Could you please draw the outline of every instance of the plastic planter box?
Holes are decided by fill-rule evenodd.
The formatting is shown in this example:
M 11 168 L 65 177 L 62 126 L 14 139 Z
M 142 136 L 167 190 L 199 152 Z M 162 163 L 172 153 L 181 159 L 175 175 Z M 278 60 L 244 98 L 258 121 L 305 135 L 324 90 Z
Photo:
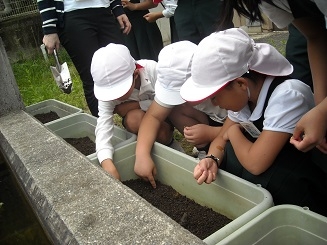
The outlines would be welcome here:
M 83 111 L 83 110 L 74 106 L 68 104 L 54 99 L 49 99 L 26 107 L 26 112 L 32 115 L 33 116 L 38 115 L 36 114 L 48 113 L 52 111 L 56 113 L 61 118 L 78 113 L 84 112 Z
M 198 185 L 193 176 L 193 170 L 198 161 L 187 155 L 158 143 L 155 143 L 151 153 L 157 168 L 157 180 L 164 184 L 171 186 L 178 192 L 201 205 L 211 208 L 217 212 L 224 215 L 233 220 L 228 224 L 203 240 L 208 244 L 215 244 L 244 225 L 264 211 L 273 206 L 272 198 L 269 192 L 263 188 L 235 176 L 224 171 L 219 171 L 216 181 L 209 185 L 207 184 Z M 114 162 L 120 175 L 122 181 L 139 178 L 134 172 L 135 152 L 136 142 L 133 142 L 115 151 L 114 158 Z M 95 157 L 90 160 L 95 164 L 99 164 Z
M 217 244 L 226 244 L 230 245 L 235 244 L 262 244 L 266 245 L 273 244 L 287 244 L 306 245 L 310 244 L 314 245 L 327 244 L 327 217 L 323 216 L 311 211 L 307 208 L 293 205 L 279 205 L 268 209 L 242 227 Z
M 53 132 L 60 137 L 65 138 L 74 138 L 89 137 L 95 143 L 95 129 L 97 122 L 97 118 L 89 114 L 85 113 L 79 113 L 70 116 L 47 123 L 44 125 L 48 128 Z M 115 149 L 117 149 L 123 146 L 136 140 L 136 135 L 125 130 L 117 126 L 114 126 L 114 134 L 112 139 L 112 143 Z M 87 156 L 89 159 L 96 157 L 96 152 Z

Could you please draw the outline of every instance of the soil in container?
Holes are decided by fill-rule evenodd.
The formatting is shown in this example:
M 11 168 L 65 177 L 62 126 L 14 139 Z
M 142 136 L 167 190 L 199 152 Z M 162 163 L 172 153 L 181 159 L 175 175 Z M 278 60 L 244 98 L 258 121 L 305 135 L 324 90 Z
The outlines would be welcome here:
M 221 214 L 216 212 L 210 208 L 202 206 L 190 199 L 180 194 L 170 186 L 163 184 L 156 180 L 157 188 L 155 189 L 147 182 L 140 179 L 136 179 L 134 180 L 129 180 L 122 182 L 155 207 L 161 211 L 202 240 L 212 234 L 232 221 L 232 220 Z
M 89 154 L 95 153 L 96 149 L 95 148 L 95 143 L 88 137 L 81 137 L 79 138 L 64 138 L 65 141 L 74 147 L 79 151 L 86 156 L 91 155 Z
M 34 117 L 40 121 L 40 122 L 44 124 L 58 119 L 60 118 L 56 112 L 51 111 L 47 113 L 42 113 L 34 115 Z

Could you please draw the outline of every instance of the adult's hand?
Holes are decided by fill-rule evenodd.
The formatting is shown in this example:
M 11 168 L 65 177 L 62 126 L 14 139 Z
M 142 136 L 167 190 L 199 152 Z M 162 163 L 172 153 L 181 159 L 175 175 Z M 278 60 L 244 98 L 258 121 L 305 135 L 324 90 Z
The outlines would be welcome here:
M 48 54 L 52 54 L 54 49 L 59 50 L 60 45 L 60 41 L 57 33 L 52 33 L 54 34 L 50 34 L 44 35 L 43 40 L 43 42 L 46 48 L 47 48 Z
M 123 32 L 123 33 L 127 35 L 127 33 L 128 35 L 130 31 L 132 27 L 132 26 L 126 14 L 123 14 L 119 16 L 118 15 L 117 20 L 120 26 L 120 28 Z

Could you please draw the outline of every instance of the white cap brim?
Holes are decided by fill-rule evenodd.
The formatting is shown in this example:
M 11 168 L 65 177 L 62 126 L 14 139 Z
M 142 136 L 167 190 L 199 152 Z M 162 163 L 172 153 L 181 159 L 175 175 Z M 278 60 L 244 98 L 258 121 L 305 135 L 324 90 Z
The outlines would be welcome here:
M 100 87 L 95 84 L 94 87 L 94 92 L 95 96 L 98 100 L 105 101 L 110 101 L 115 100 L 125 95 L 131 88 L 133 81 L 133 76 L 131 76 L 123 80 L 118 83 L 113 84 L 115 85 L 109 86 L 100 86 Z
M 163 103 L 169 105 L 177 105 L 185 103 L 186 101 L 182 98 L 180 94 L 180 90 L 172 90 L 165 88 L 157 81 L 155 85 L 155 93 L 158 100 Z

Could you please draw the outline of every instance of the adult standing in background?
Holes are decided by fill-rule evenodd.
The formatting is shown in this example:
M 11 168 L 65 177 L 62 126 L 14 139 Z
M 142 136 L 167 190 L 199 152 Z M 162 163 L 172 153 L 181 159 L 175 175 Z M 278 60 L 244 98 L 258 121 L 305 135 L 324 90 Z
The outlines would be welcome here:
M 176 29 L 174 18 L 174 13 L 177 7 L 178 0 L 154 0 L 152 1 L 156 4 L 160 3 L 164 9 L 164 10 L 156 12 L 150 12 L 143 17 L 149 22 L 154 22 L 159 19 L 162 18 L 169 18 L 171 40 L 171 44 L 172 43 L 179 41 L 178 35 Z
M 157 61 L 159 53 L 163 47 L 162 35 L 158 26 L 156 22 L 149 23 L 143 16 L 149 13 L 149 9 L 153 8 L 157 6 L 152 0 L 122 0 L 122 2 L 125 12 L 133 26 L 132 30 L 128 35 L 124 36 L 125 44 L 129 49 L 133 58 L 137 60 L 144 59 L 154 60 Z
M 174 16 L 175 23 L 178 36 L 179 40 L 187 40 L 197 44 L 205 37 L 217 30 L 217 24 L 220 19 L 222 7 L 222 1 L 218 0 L 178 0 L 178 6 L 175 11 Z M 226 22 L 226 24 L 223 29 L 231 28 L 233 25 L 232 18 Z
M 83 84 L 85 98 L 92 115 L 98 116 L 98 102 L 94 95 L 93 89 L 94 83 L 90 71 L 91 60 L 94 52 L 100 48 L 105 46 L 110 43 L 123 43 L 123 38 L 122 33 L 127 34 L 131 31 L 131 25 L 124 11 L 120 0 L 85 0 L 81 1 L 69 0 L 38 0 L 37 3 L 43 21 L 42 26 L 44 34 L 43 41 L 50 55 L 54 49 L 58 50 L 61 43 L 68 53 L 72 60 L 78 72 Z

